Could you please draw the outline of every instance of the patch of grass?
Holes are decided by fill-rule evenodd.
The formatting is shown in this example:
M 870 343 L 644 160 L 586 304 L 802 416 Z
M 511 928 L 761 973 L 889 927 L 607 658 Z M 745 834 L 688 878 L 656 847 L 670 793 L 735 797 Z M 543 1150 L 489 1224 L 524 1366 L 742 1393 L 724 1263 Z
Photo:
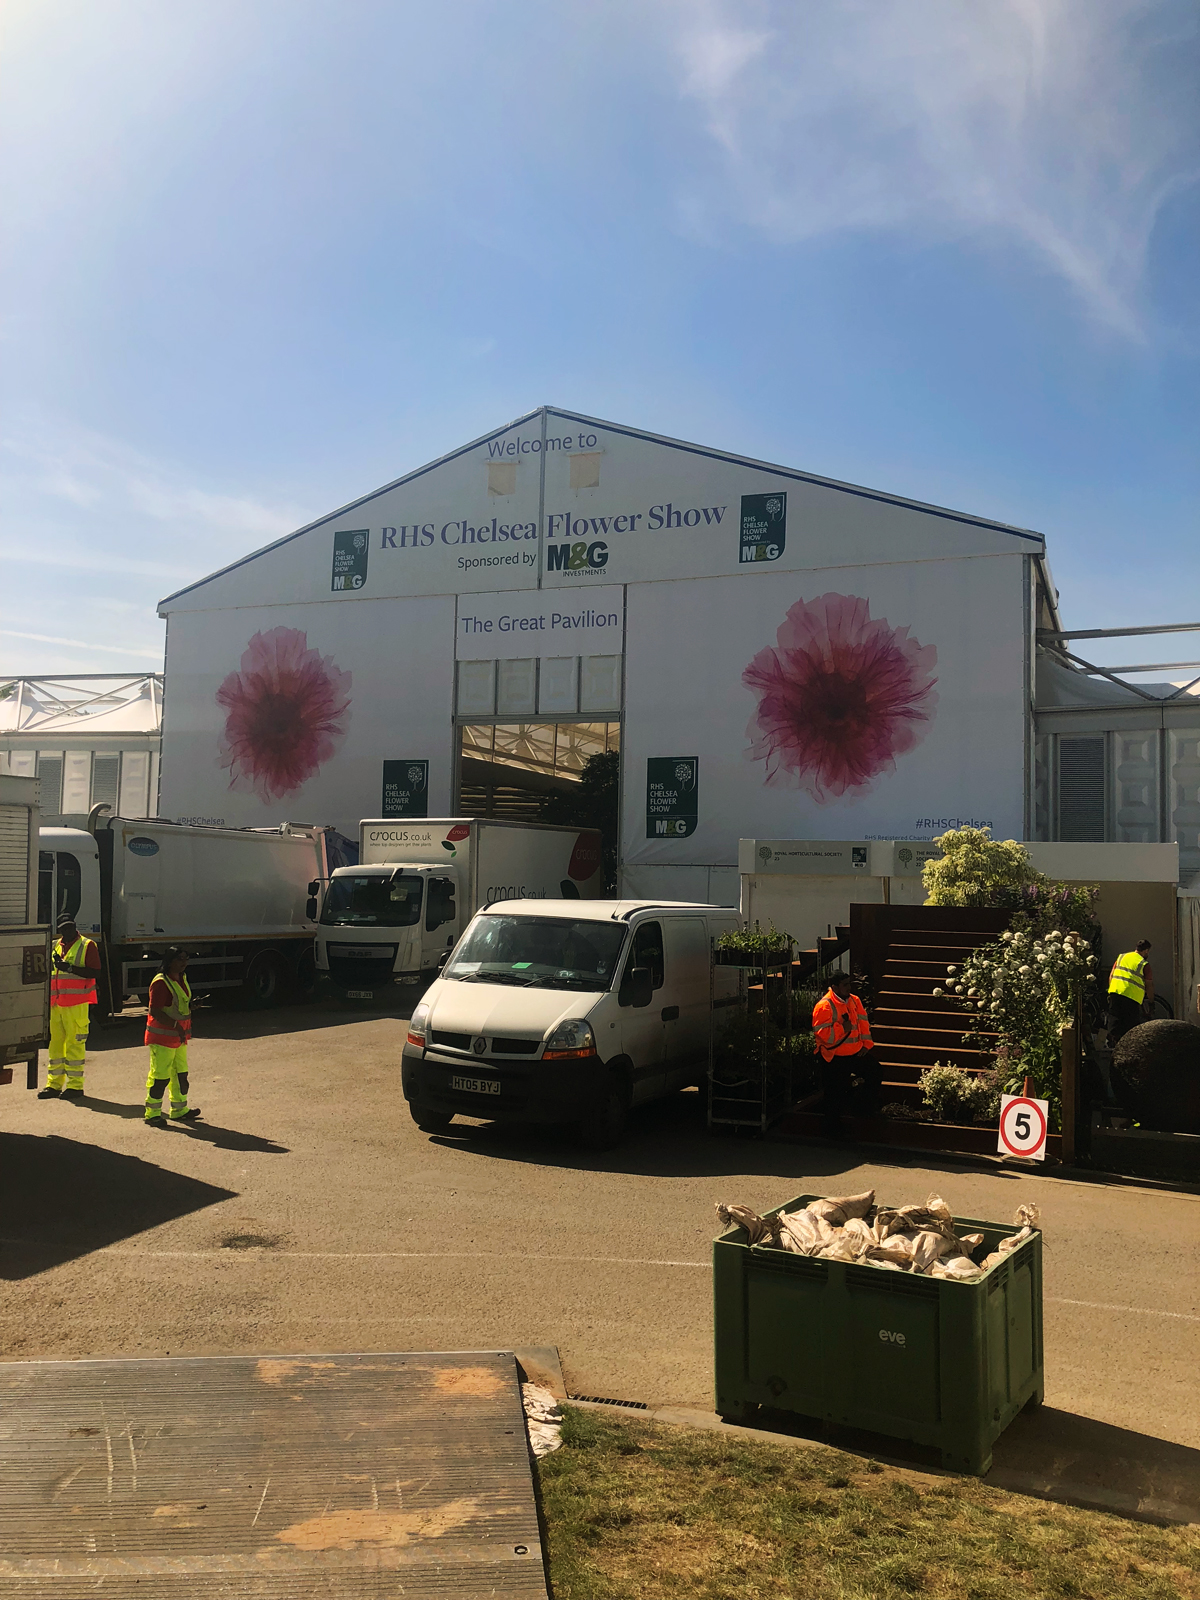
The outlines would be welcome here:
M 839 1452 L 761 1443 L 564 1407 L 563 1448 L 539 1462 L 554 1600 L 826 1600 L 1128 1600 L 1200 1600 L 1200 1530 L 1156 1528 L 1109 1515 L 1067 1508 L 990 1488 L 975 1478 L 944 1478 L 930 1484 Z

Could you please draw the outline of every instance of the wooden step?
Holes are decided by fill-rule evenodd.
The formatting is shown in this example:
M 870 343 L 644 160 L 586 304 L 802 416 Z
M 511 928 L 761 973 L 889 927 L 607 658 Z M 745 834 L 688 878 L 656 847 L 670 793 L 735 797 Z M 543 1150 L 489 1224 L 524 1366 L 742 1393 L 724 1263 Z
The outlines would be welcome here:
M 883 982 L 890 984 L 893 979 L 907 978 L 922 979 L 931 986 L 944 986 L 949 976 L 944 962 L 925 962 L 913 960 L 898 961 L 889 957 L 883 968 Z
M 916 1062 L 908 1062 L 884 1059 L 879 1062 L 882 1074 L 882 1081 L 886 1084 L 917 1086 L 922 1072 L 936 1063 L 932 1061 Z M 980 1078 L 986 1075 L 990 1065 L 973 1066 L 966 1062 L 951 1061 L 945 1053 L 940 1058 L 943 1065 L 947 1064 L 959 1066 L 974 1078 Z
M 870 1021 L 870 1034 L 877 1044 L 888 1038 L 898 1045 L 928 1045 L 933 1050 L 941 1050 L 941 1045 L 960 1045 L 966 1030 L 959 1018 L 950 1018 L 941 1026 L 928 1027 L 926 1017 L 914 1021 L 896 1021 L 892 1018 L 881 1018 L 876 1014 Z M 986 1038 L 996 1038 L 994 1029 L 981 1030 Z
M 902 1013 L 913 1018 L 930 1016 L 943 1017 L 949 1021 L 962 1021 L 973 1016 L 973 1013 L 960 1008 L 942 996 L 914 994 L 898 994 L 893 991 L 886 991 L 879 996 L 872 1014 L 882 1017 L 886 1014 L 896 1018 Z
M 978 1014 L 955 1007 L 947 1007 L 944 999 L 931 998 L 930 1005 L 895 1004 L 877 1005 L 872 1012 L 872 1020 L 890 1025 L 940 1028 L 973 1026 L 978 1019 Z
M 896 1063 L 921 1067 L 930 1066 L 939 1061 L 965 1067 L 969 1066 L 986 1067 L 990 1065 L 993 1053 L 957 1043 L 944 1043 L 932 1048 L 926 1045 L 916 1046 L 885 1038 L 875 1038 L 875 1045 L 880 1057 Z

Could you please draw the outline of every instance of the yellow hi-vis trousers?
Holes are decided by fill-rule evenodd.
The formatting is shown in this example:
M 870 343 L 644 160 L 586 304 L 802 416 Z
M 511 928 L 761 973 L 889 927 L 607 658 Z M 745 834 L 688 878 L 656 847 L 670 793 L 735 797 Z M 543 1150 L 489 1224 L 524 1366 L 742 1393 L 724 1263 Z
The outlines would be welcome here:
M 89 1027 L 89 1006 L 85 1003 L 71 1007 L 52 1006 L 50 1013 L 50 1037 L 47 1088 L 60 1091 L 65 1086 L 74 1090 L 82 1090 L 86 1047 Z
M 187 1110 L 188 1076 L 186 1043 L 174 1048 L 153 1044 L 149 1045 L 150 1065 L 147 1081 L 147 1097 L 145 1107 L 145 1120 L 152 1120 L 162 1115 L 164 1092 L 169 1088 L 170 1116 L 180 1119 Z

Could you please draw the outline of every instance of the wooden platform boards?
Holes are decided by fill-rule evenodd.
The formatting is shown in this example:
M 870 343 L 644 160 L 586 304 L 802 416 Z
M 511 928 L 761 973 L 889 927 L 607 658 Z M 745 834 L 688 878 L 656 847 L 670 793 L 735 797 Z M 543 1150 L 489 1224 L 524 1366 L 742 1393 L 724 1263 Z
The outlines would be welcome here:
M 0 1595 L 65 1600 L 97 1595 L 146 1600 L 308 1600 L 357 1600 L 367 1596 L 546 1597 L 547 1589 L 516 1362 L 513 1354 L 458 1352 L 20 1363 L 0 1364 Z

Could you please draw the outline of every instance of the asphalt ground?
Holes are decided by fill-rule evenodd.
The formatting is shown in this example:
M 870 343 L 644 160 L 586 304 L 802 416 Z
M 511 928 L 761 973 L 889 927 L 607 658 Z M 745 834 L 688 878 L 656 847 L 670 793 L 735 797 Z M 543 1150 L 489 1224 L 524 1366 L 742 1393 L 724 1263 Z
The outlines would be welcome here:
M 766 1209 L 802 1192 L 855 1192 L 872 1185 L 887 1204 L 920 1201 L 938 1191 L 957 1214 L 1007 1222 L 1021 1201 L 1039 1205 L 1045 1238 L 1046 1407 L 1012 1470 L 1061 1474 L 1066 1455 L 1098 1483 L 1096 1504 L 1141 1473 L 1135 1499 L 1200 1506 L 1200 1195 L 1159 1186 L 1100 1181 L 827 1145 L 715 1139 L 705 1132 L 701 1096 L 691 1092 L 639 1112 L 621 1149 L 597 1156 L 555 1131 L 457 1123 L 446 1138 L 419 1133 L 400 1094 L 401 1019 L 322 1004 L 263 1013 L 201 1011 L 191 1049 L 192 1100 L 205 1114 L 195 1128 L 148 1129 L 141 1118 L 147 1057 L 140 1019 L 129 1015 L 93 1032 L 84 1102 L 40 1101 L 17 1082 L 0 1092 L 0 1277 L 8 1282 L 0 1312 L 0 1359 L 298 1352 L 500 1349 L 557 1345 L 569 1392 L 706 1412 L 711 1406 L 710 1248 L 718 1199 Z

